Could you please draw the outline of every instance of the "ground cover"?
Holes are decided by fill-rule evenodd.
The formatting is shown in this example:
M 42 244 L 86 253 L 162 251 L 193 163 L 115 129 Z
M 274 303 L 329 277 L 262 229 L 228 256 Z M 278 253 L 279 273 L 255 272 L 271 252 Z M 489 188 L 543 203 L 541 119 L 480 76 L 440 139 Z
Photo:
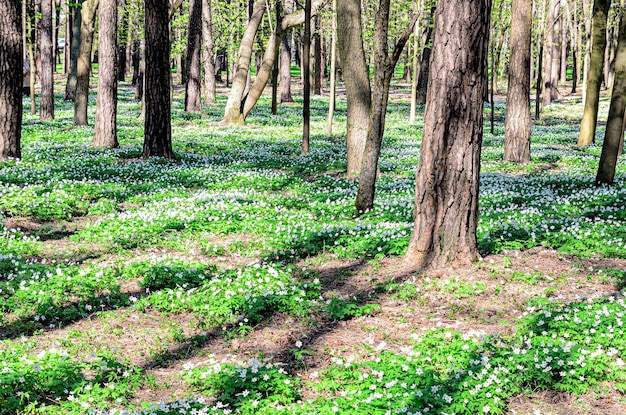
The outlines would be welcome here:
M 300 106 L 284 104 L 273 117 L 264 98 L 245 127 L 217 127 L 225 97 L 202 116 L 184 114 L 180 93 L 173 100 L 173 135 L 177 161 L 140 159 L 142 134 L 138 104 L 125 88 L 120 91 L 119 150 L 91 149 L 92 127 L 71 128 L 72 107 L 57 98 L 57 120 L 47 124 L 25 113 L 22 161 L 0 166 L 0 414 L 139 413 L 145 414 L 250 413 L 333 414 L 621 413 L 626 409 L 625 343 L 626 217 L 625 161 L 619 160 L 615 187 L 593 186 L 600 150 L 599 144 L 580 151 L 575 146 L 581 103 L 573 99 L 550 106 L 533 129 L 532 163 L 525 167 L 502 162 L 504 104 L 496 104 L 496 130 L 484 138 L 478 237 L 483 260 L 472 266 L 418 273 L 405 268 L 402 257 L 412 226 L 414 173 L 419 155 L 422 119 L 414 126 L 408 125 L 408 104 L 399 93 L 391 99 L 375 208 L 359 216 L 354 210 L 355 183 L 345 180 L 345 101 L 339 100 L 334 137 L 325 135 L 327 98 L 314 98 L 311 154 L 300 155 Z

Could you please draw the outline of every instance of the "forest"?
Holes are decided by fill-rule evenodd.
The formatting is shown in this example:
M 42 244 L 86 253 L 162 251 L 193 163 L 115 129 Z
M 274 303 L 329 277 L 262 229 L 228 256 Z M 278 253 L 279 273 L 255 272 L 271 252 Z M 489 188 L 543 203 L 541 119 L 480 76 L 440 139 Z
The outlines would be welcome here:
M 626 178 L 623 151 L 626 114 L 626 0 L 301 0 L 0 0 L 0 415 L 397 414 L 612 415 L 626 413 Z

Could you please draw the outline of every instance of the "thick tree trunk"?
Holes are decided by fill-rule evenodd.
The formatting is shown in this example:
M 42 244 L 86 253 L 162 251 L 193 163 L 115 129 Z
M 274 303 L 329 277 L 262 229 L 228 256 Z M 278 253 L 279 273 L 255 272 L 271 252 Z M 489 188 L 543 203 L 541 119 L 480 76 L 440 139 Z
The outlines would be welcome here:
M 55 64 L 55 59 L 53 43 L 52 10 L 52 4 L 51 0 L 42 0 L 41 5 L 41 10 L 39 50 L 41 61 L 41 73 L 40 80 L 41 86 L 40 109 L 40 120 L 50 120 L 54 119 L 54 85 L 53 76 Z
M 621 14 L 615 64 L 615 76 L 614 83 L 602 150 L 596 179 L 596 183 L 613 184 L 616 168 L 617 159 L 620 148 L 621 141 L 624 135 L 624 116 L 626 105 L 626 12 L 622 9 Z
M 359 175 L 362 162 L 362 158 L 368 131 L 369 115 L 371 104 L 371 90 L 369 78 L 369 72 L 363 47 L 361 20 L 361 5 L 360 0 L 342 0 L 337 2 L 337 29 L 338 49 L 345 81 L 347 104 L 347 179 L 354 179 Z
M 88 125 L 87 110 L 88 106 L 89 86 L 89 77 L 91 70 L 91 55 L 95 22 L 95 17 L 99 2 L 99 0 L 85 0 L 82 5 L 81 16 L 82 24 L 81 23 L 80 45 L 77 67 L 77 77 L 76 90 L 74 102 L 74 126 L 80 126 Z
M 185 112 L 192 113 L 202 112 L 201 99 L 201 60 L 202 38 L 202 0 L 190 0 L 189 6 L 190 12 L 187 39 L 188 38 L 185 68 L 186 73 L 185 108 Z
M 68 77 L 66 85 L 65 98 L 66 101 L 70 100 L 74 101 L 76 92 L 78 57 L 80 52 L 81 38 L 82 15 L 81 11 L 84 0 L 79 0 L 73 8 L 72 31 L 71 41 L 69 45 L 70 51 L 70 57 Z
M 578 146 L 583 147 L 594 143 L 596 127 L 599 99 L 599 93 L 602 80 L 603 63 L 606 45 L 606 28 L 608 13 L 611 1 L 609 0 L 594 0 L 592 28 L 592 49 L 586 88 L 586 96 L 583 114 L 578 141 Z
M 171 109 L 170 90 L 171 84 L 168 0 L 145 0 L 145 131 L 143 149 L 143 157 L 161 157 L 174 159 L 171 140 Z
M 235 72 L 229 97 L 226 105 L 223 122 L 226 124 L 244 124 L 244 118 L 242 110 L 242 100 L 245 91 L 250 70 L 250 64 L 254 39 L 263 16 L 267 7 L 267 0 L 258 0 L 254 7 L 253 11 L 241 40 Z
M 420 268 L 456 262 L 468 263 L 478 259 L 476 232 L 478 216 L 478 201 L 480 158 L 482 139 L 483 92 L 487 74 L 487 54 L 490 10 L 491 0 L 460 0 L 439 2 L 435 18 L 434 36 L 424 130 L 416 179 L 415 225 L 406 255 L 408 262 Z
M 118 148 L 118 143 L 116 131 L 117 93 L 117 61 L 118 49 L 116 44 L 117 36 L 117 0 L 101 0 L 99 15 L 99 28 L 98 51 L 99 66 L 98 77 L 98 90 L 96 106 L 95 131 L 93 141 L 93 146 L 103 148 Z M 125 71 L 121 67 L 119 72 Z
M 204 46 L 203 50 L 204 72 L 204 101 L 208 104 L 214 104 L 216 101 L 216 75 L 214 55 L 212 30 L 213 26 L 211 6 L 211 0 L 202 0 L 202 43 Z
M 293 102 L 293 98 L 291 92 L 291 57 L 290 36 L 286 35 L 281 42 L 280 48 L 279 71 L 279 88 L 280 102 Z
M 23 83 L 23 60 L 22 55 L 23 51 L 22 22 L 22 9 L 20 0 L 0 0 L 0 51 L 0 107 L 2 111 L 0 118 L 0 162 L 10 158 L 21 159 L 21 154 L 22 89 Z
M 530 108 L 530 68 L 532 13 L 532 0 L 513 0 L 511 12 L 511 37 L 510 41 L 511 47 L 508 89 L 506 107 L 504 160 L 519 163 L 528 163 L 530 159 L 530 141 L 531 131 Z

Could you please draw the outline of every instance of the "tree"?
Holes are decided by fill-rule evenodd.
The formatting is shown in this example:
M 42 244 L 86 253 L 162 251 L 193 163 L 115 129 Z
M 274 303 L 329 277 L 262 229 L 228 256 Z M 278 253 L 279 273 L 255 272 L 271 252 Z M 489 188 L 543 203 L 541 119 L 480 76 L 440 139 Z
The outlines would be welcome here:
M 203 51 L 204 71 L 204 94 L 205 102 L 211 104 L 216 103 L 216 74 L 214 57 L 213 38 L 213 24 L 211 6 L 211 0 L 202 0 L 202 43 L 204 46 Z
M 406 255 L 407 261 L 413 265 L 422 268 L 453 262 L 471 262 L 478 258 L 476 235 L 478 215 L 479 170 L 483 128 L 482 123 L 483 96 L 487 73 L 487 51 L 491 0 L 459 0 L 440 2 L 435 15 L 433 46 L 428 86 L 429 90 L 420 155 L 416 178 L 415 224 Z
M 596 183 L 613 184 L 618 154 L 623 143 L 624 127 L 624 114 L 626 106 L 626 10 L 622 9 L 620 19 L 618 40 L 615 63 L 615 74 L 614 83 L 602 150 L 596 179 Z
M 96 108 L 95 130 L 93 142 L 93 147 L 117 148 L 118 144 L 116 130 L 117 100 L 117 59 L 118 53 L 116 44 L 117 34 L 117 0 L 101 0 L 99 18 L 99 40 L 98 47 L 99 59 L 98 90 Z
M 599 99 L 599 93 L 602 80 L 604 57 L 606 46 L 606 28 L 608 13 L 611 1 L 609 0 L 594 0 L 593 8 L 592 29 L 592 49 L 586 85 L 586 94 L 583 114 L 578 141 L 578 147 L 584 147 L 594 142 L 596 128 Z
M 22 35 L 22 21 L 21 17 L 22 5 L 21 0 L 0 0 L 0 42 L 0 162 L 9 158 L 21 159 L 21 148 L 20 143 L 21 137 L 22 103 L 23 68 L 22 57 L 23 40 Z
M 303 127 L 302 150 L 303 154 L 309 154 L 310 124 L 310 97 L 311 91 L 310 72 L 311 28 L 311 0 L 305 0 L 304 17 L 305 15 L 304 28 L 303 45 L 302 50 L 303 54 L 302 59 L 303 87 Z
M 143 157 L 161 157 L 174 159 L 171 140 L 171 112 L 170 89 L 171 82 L 170 63 L 170 50 L 168 0 L 145 0 L 145 119 Z
M 89 77 L 91 70 L 91 55 L 94 32 L 96 12 L 99 4 L 99 0 L 84 0 L 82 4 L 81 15 L 81 26 L 80 45 L 77 66 L 77 77 L 76 90 L 74 102 L 74 126 L 80 126 L 88 125 L 87 111 L 89 91 Z
M 54 119 L 54 85 L 53 76 L 55 64 L 55 60 L 53 44 L 52 11 L 52 4 L 51 0 L 41 0 L 41 7 L 39 50 L 41 61 L 41 75 L 40 79 L 41 85 L 40 112 L 40 120 L 50 120 Z
M 353 179 L 358 176 L 362 162 L 362 157 L 368 131 L 369 119 L 369 113 L 371 106 L 371 89 L 369 75 L 369 70 L 367 66 L 363 44 L 361 13 L 361 0 L 342 0 L 337 2 L 337 31 L 338 49 L 345 80 L 347 107 L 347 179 Z
M 436 0 L 426 0 L 424 3 L 422 25 L 422 32 L 421 37 L 422 49 L 419 60 L 419 70 L 417 82 L 416 102 L 423 105 L 426 101 L 428 84 L 430 58 L 432 43 L 433 19 L 436 9 Z
M 530 140 L 531 130 L 530 107 L 530 66 L 531 46 L 532 0 L 513 0 L 512 7 L 511 35 L 510 41 L 511 47 L 507 100 L 506 107 L 504 160 L 519 163 L 528 163 L 530 159 Z
M 385 118 L 387 107 L 389 91 L 392 76 L 397 62 L 418 18 L 417 13 L 413 18 L 396 44 L 390 56 L 387 50 L 390 0 L 381 0 L 375 19 L 374 52 L 374 73 L 370 116 L 367 136 L 362 159 L 358 189 L 355 204 L 357 211 L 362 212 L 373 207 L 376 177 L 378 170 L 378 163 L 385 126 Z
M 187 38 L 188 37 L 185 67 L 186 74 L 185 78 L 186 82 L 185 97 L 185 111 L 189 113 L 196 113 L 202 111 L 201 100 L 201 60 L 202 38 L 202 0 L 190 0 L 189 7 L 189 18 Z
M 75 5 L 71 7 L 72 12 L 71 29 L 71 34 L 69 47 L 70 51 L 70 58 L 68 76 L 66 84 L 65 99 L 67 101 L 74 101 L 75 97 L 77 80 L 77 73 L 78 59 L 81 41 L 80 40 L 81 35 L 82 17 L 81 11 L 83 0 L 79 0 Z

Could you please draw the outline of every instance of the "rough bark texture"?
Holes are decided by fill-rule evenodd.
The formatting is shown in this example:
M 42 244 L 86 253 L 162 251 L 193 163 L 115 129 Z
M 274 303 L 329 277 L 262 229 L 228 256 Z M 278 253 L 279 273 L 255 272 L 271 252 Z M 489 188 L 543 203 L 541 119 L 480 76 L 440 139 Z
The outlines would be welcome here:
M 530 107 L 530 66 L 531 46 L 532 0 L 513 0 L 512 5 L 511 35 L 510 44 L 511 51 L 506 109 L 504 160 L 519 163 L 528 163 L 530 159 L 530 140 L 531 130 Z
M 600 161 L 596 179 L 596 183 L 613 184 L 616 168 L 617 159 L 624 133 L 624 116 L 626 105 L 626 13 L 623 9 L 621 14 L 615 64 L 615 75 L 610 107 L 609 111 Z
M 170 89 L 171 80 L 170 63 L 170 50 L 168 0 L 145 0 L 145 125 L 143 151 L 143 157 L 161 157 L 174 159 L 171 140 L 171 112 Z
M 352 179 L 358 177 L 362 162 L 362 157 L 368 132 L 369 114 L 371 103 L 371 90 L 369 76 L 369 72 L 363 47 L 361 20 L 361 0 L 342 0 L 337 2 L 337 29 L 338 49 L 344 75 L 347 103 L 347 178 Z
M 79 52 L 80 50 L 82 17 L 81 10 L 83 1 L 78 1 L 76 6 L 72 7 L 73 11 L 72 28 L 71 27 L 72 34 L 69 45 L 70 51 L 70 58 L 68 76 L 66 85 L 65 98 L 66 101 L 70 100 L 74 101 L 75 97 L 77 80 L 77 69 Z
M 0 162 L 9 158 L 21 159 L 21 147 L 22 95 L 23 75 L 22 52 L 23 45 L 22 30 L 22 5 L 20 0 L 0 0 L 0 42 Z
M 98 90 L 96 108 L 95 129 L 93 143 L 93 147 L 112 148 L 118 147 L 116 131 L 117 96 L 117 60 L 118 52 L 116 43 L 117 37 L 117 0 L 101 0 L 99 15 L 99 28 L 98 51 L 99 66 L 98 79 Z M 123 73 L 123 67 L 120 71 Z
M 74 102 L 74 126 L 81 126 L 88 125 L 87 110 L 88 106 L 89 84 L 89 77 L 91 69 L 91 55 L 94 32 L 95 21 L 95 17 L 99 2 L 99 0 L 85 0 L 82 5 L 82 18 L 80 41 L 80 46 L 77 67 L 77 80 L 75 97 Z
M 261 22 L 267 6 L 267 0 L 259 0 L 255 5 L 247 26 L 242 37 L 239 49 L 235 72 L 229 97 L 226 106 L 223 120 L 225 124 L 244 124 L 244 118 L 241 107 L 242 101 L 246 87 L 250 66 L 252 51 L 252 47 L 256 33 Z
M 213 43 L 212 29 L 213 23 L 212 23 L 211 0 L 202 0 L 202 42 L 204 46 L 203 50 L 204 72 L 204 101 L 209 104 L 214 104 L 216 101 L 216 76 Z
M 456 262 L 470 263 L 478 258 L 476 235 L 478 212 L 479 173 L 483 126 L 482 117 L 484 84 L 487 76 L 487 51 L 491 0 L 459 0 L 447 2 L 439 2 L 435 17 L 435 25 L 424 129 L 416 178 L 415 224 L 406 255 L 409 263 L 420 268 Z
M 606 28 L 608 12 L 611 0 L 594 0 L 593 8 L 592 29 L 592 48 L 590 61 L 586 83 L 586 91 L 584 109 L 577 146 L 582 147 L 589 145 L 594 142 L 596 128 L 599 99 L 599 93 L 602 81 L 603 65 L 606 43 Z
M 201 59 L 202 37 L 202 0 L 189 0 L 190 13 L 187 37 L 188 40 L 185 67 L 186 72 L 185 111 L 189 113 L 196 113 L 202 111 L 201 100 Z
M 291 92 L 291 49 L 289 44 L 290 40 L 290 36 L 284 36 L 280 46 L 279 73 L 279 88 L 280 102 L 293 102 L 293 98 Z
M 50 120 L 54 119 L 54 88 L 53 75 L 55 64 L 55 58 L 53 40 L 52 13 L 52 2 L 49 0 L 42 0 L 41 5 L 40 36 L 39 43 L 39 50 L 41 62 L 41 74 L 40 78 L 41 86 L 40 109 L 40 120 Z

